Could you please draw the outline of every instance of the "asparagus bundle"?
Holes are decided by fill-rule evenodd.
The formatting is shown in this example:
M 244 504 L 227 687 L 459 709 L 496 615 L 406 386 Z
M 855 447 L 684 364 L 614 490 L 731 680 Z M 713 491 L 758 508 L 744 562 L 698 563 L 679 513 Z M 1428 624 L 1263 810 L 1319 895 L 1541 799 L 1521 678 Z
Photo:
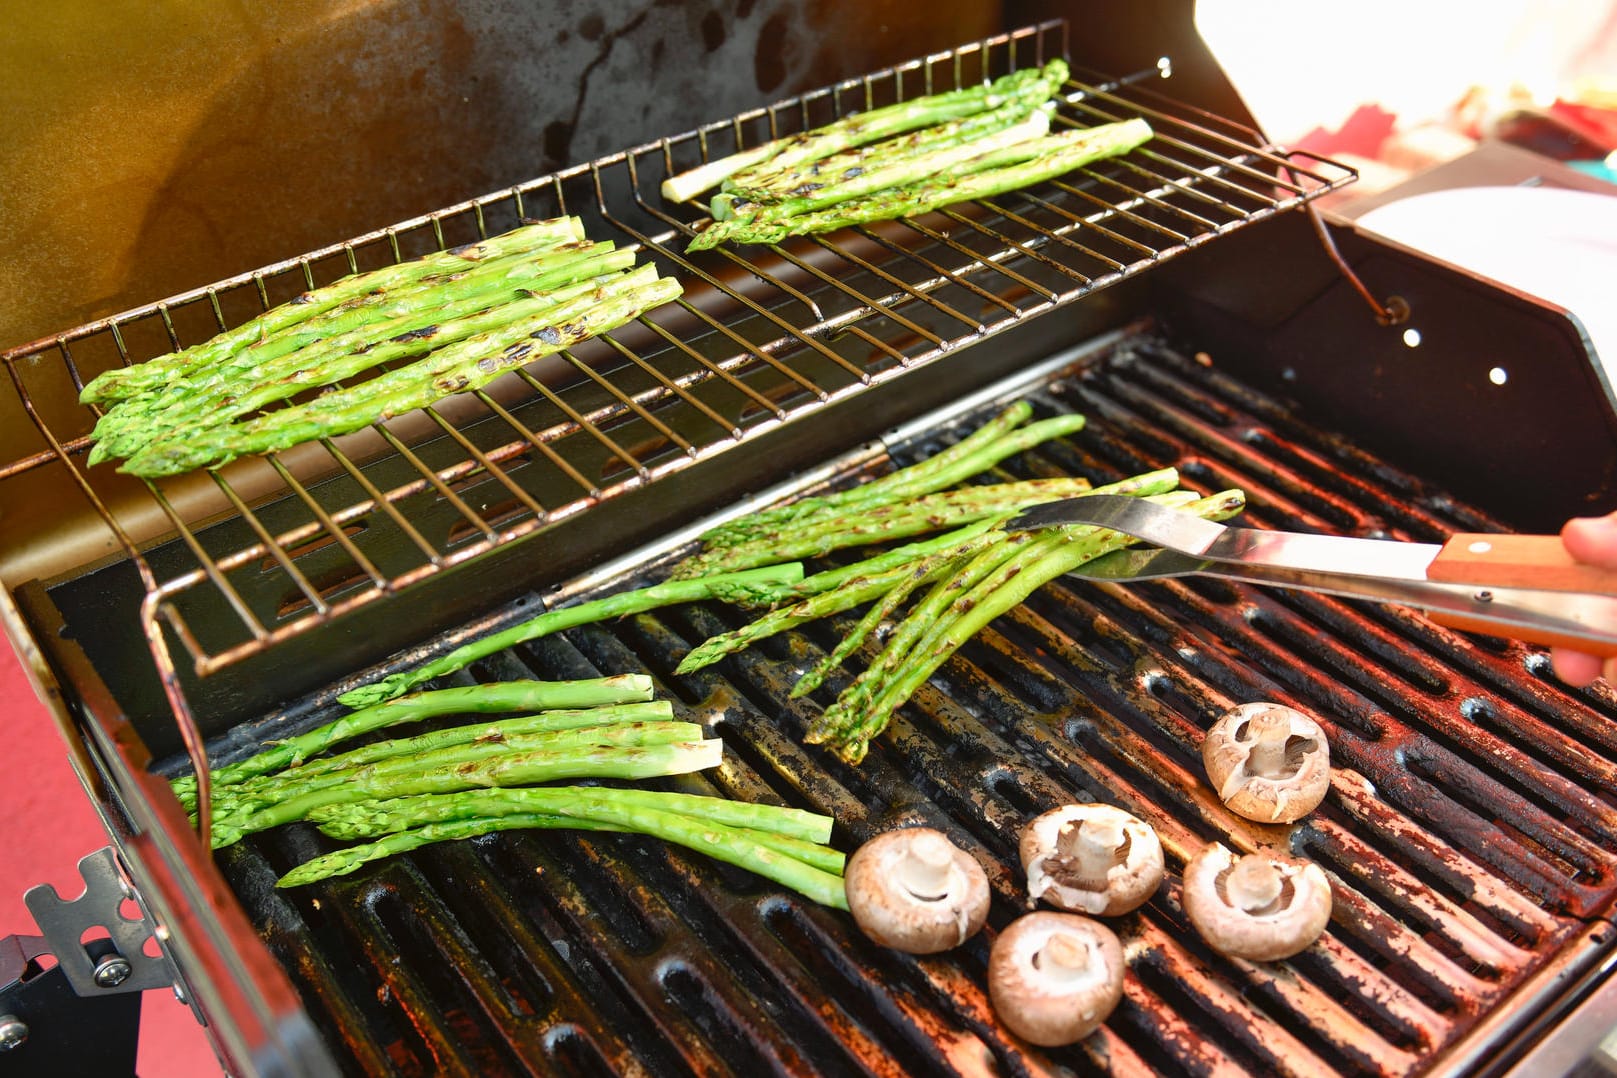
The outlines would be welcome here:
M 183 438 L 187 429 L 215 426 L 293 396 L 311 386 L 329 384 L 418 353 L 505 326 L 515 319 L 540 315 L 592 291 L 591 279 L 631 268 L 634 253 L 599 244 L 559 250 L 555 258 L 517 259 L 509 266 L 495 265 L 486 275 L 469 271 L 460 278 L 461 293 L 442 302 L 414 297 L 399 299 L 384 308 L 398 314 L 345 331 L 327 313 L 304 329 L 252 345 L 190 379 L 187 393 L 150 394 L 128 400 L 103 415 L 92 435 L 98 440 L 88 463 L 115 457 L 132 457 L 153 440 Z
M 454 275 L 482 262 L 551 245 L 583 240 L 583 223 L 577 218 L 557 218 L 525 226 L 495 237 L 368 272 L 350 275 L 301 295 L 203 343 L 135 366 L 107 371 L 86 385 L 80 398 L 83 403 L 99 403 L 124 399 L 161 387 L 195 369 L 204 368 L 245 346 L 273 337 L 320 314 L 346 304 L 354 308 L 367 308 L 377 297 L 390 293 L 410 294 L 437 277 Z
M 623 790 L 589 790 L 597 796 L 586 801 L 577 788 L 519 792 L 558 794 L 557 801 L 567 811 L 519 812 L 506 811 L 417 824 L 402 830 L 384 830 L 371 842 L 320 856 L 291 870 L 276 883 L 278 887 L 298 886 L 349 873 L 374 860 L 442 841 L 475 837 L 501 830 L 563 828 L 578 830 L 633 832 L 684 846 L 771 879 L 822 904 L 846 910 L 847 902 L 841 871 L 842 855 L 830 848 L 752 827 L 728 825 L 709 818 L 712 806 L 732 804 L 716 798 L 697 799 L 712 802 L 711 806 L 682 806 L 696 811 L 675 811 L 642 804 L 622 803 Z M 379 801 L 370 811 L 386 814 L 389 801 Z
M 242 454 L 277 451 L 308 440 L 341 435 L 458 392 L 478 389 L 504 372 L 612 329 L 681 293 L 679 285 L 648 266 L 633 268 L 634 252 L 585 241 L 578 220 L 567 218 L 532 225 L 476 245 L 349 277 L 309 293 L 198 346 L 99 377 L 84 388 L 83 401 L 113 404 L 93 430 L 90 463 L 122 456 L 124 472 L 153 478 L 225 463 Z M 320 395 L 297 403 L 300 393 L 339 385 Z
M 846 760 L 856 764 L 867 754 L 869 742 L 885 728 L 895 710 L 919 689 L 937 668 L 990 621 L 1020 604 L 1040 586 L 1093 559 L 1130 544 L 1132 538 L 1102 529 L 1077 526 L 1051 529 L 1047 533 L 1008 533 L 1000 543 L 977 555 L 955 575 L 944 574 L 889 639 L 881 654 L 820 716 L 805 738 L 811 743 L 828 743 Z M 1240 511 L 1245 499 L 1239 490 L 1229 490 L 1206 498 L 1161 496 L 1157 499 L 1210 519 L 1224 519 Z
M 518 828 L 558 828 L 630 832 L 662 838 L 759 873 L 825 904 L 847 908 L 842 883 L 843 854 L 829 847 L 832 819 L 796 808 L 732 802 L 722 798 L 630 788 L 530 785 L 577 778 L 633 779 L 676 775 L 717 766 L 723 755 L 722 741 L 704 738 L 700 725 L 674 720 L 672 703 L 650 700 L 650 679 L 638 675 L 565 683 L 527 682 L 444 690 L 381 704 L 280 744 L 240 764 L 214 772 L 214 848 L 225 847 L 256 831 L 306 819 L 341 841 L 370 840 L 314 858 L 288 872 L 277 884 L 286 888 L 349 873 L 372 861 L 438 841 Z M 453 712 L 498 711 L 548 703 L 586 704 L 380 741 L 332 755 L 307 758 L 367 731 Z M 172 786 L 194 802 L 195 783 L 177 778 Z
M 543 299 L 519 302 L 520 317 L 539 316 L 540 325 L 525 321 L 473 336 L 426 354 L 425 358 L 346 388 L 243 422 L 187 430 L 149 443 L 119 470 L 148 477 L 172 475 L 206 465 L 224 464 L 243 454 L 272 452 L 318 438 L 344 434 L 457 393 L 478 389 L 503 373 L 612 329 L 681 294 L 680 284 L 670 278 L 657 278 L 649 265 L 606 283 L 576 301 L 553 306 Z M 543 307 L 530 311 L 528 302 Z
M 741 627 L 706 640 L 687 654 L 675 673 L 691 673 L 770 636 L 824 617 L 865 606 L 865 612 L 827 655 L 795 683 L 794 698 L 814 692 L 885 623 L 897 622 L 867 667 L 810 726 L 806 740 L 829 745 L 850 762 L 859 762 L 895 711 L 967 639 L 1050 580 L 1132 541 L 1109 530 L 1078 527 L 1007 533 L 1003 523 L 1026 505 L 1089 493 L 1120 494 L 1148 498 L 1216 519 L 1231 515 L 1244 505 L 1239 490 L 1204 497 L 1181 489 L 1174 468 L 1148 472 L 1093 488 L 1083 480 L 1038 480 L 943 489 L 1049 437 L 1081 430 L 1082 417 L 1070 416 L 1028 424 L 1032 409 L 1024 402 L 1011 407 L 945 451 L 865 485 L 752 514 L 703 534 L 703 548 L 677 571 L 710 572 L 803 557 L 949 528 L 944 534 L 873 553 L 858 562 L 811 575 L 789 589 L 789 600 Z
M 848 117 L 798 135 L 767 142 L 670 178 L 663 185 L 664 198 L 683 202 L 717 185 L 723 188 L 708 201 L 710 220 L 689 243 L 692 251 L 725 243 L 776 243 L 789 236 L 813 234 L 853 225 L 923 213 L 957 202 L 993 196 L 1053 178 L 1103 158 L 1126 153 L 1151 138 L 1151 128 L 1139 119 L 1050 135 L 1050 121 L 1068 73 L 1066 62 L 1056 58 L 1040 68 L 1016 72 L 984 86 L 923 97 Z
M 988 84 L 927 96 L 851 115 L 810 131 L 769 141 L 664 180 L 661 194 L 670 201 L 683 202 L 731 178 L 739 187 L 752 185 L 747 176 L 750 169 L 766 174 L 810 164 L 845 150 L 922 128 L 1011 106 L 1008 116 L 1025 116 L 1044 103 L 1067 78 L 1066 62 L 1054 59 L 1043 68 L 1017 71 Z
M 838 202 L 820 198 L 751 203 L 744 212 L 727 202 L 723 217 L 701 230 L 688 246 L 692 250 L 708 249 L 724 241 L 761 244 L 776 243 L 792 235 L 816 234 L 854 225 L 918 215 L 958 202 L 988 198 L 1054 178 L 1099 160 L 1127 153 L 1153 137 L 1147 122 L 1137 118 L 1117 123 L 1048 135 L 1011 146 L 993 149 L 958 163 L 953 163 L 909 185 L 888 187 Z

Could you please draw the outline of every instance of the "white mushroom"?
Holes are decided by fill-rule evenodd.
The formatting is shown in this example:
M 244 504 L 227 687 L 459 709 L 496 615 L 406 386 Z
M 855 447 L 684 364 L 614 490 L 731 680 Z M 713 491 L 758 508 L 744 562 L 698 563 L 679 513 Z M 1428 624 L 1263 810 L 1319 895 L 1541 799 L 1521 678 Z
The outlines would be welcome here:
M 1291 823 L 1313 811 L 1322 801 L 1329 786 L 1329 749 L 1325 734 L 1317 722 L 1294 709 L 1278 704 L 1259 702 L 1240 705 L 1223 715 L 1207 734 L 1201 750 L 1209 780 L 1221 799 L 1233 812 L 1259 823 Z
M 1049 1047 L 1069 1044 L 1090 1034 L 1112 1013 L 1122 996 L 1125 959 L 1118 938 L 1101 923 L 1073 914 L 1040 911 L 1021 916 L 996 938 L 990 952 L 987 987 L 996 1014 L 1009 1029 L 1032 1044 Z
M 865 843 L 848 859 L 844 877 L 850 913 L 863 931 L 877 943 L 913 954 L 930 954 L 958 946 L 982 927 L 989 909 L 989 888 L 986 874 L 978 862 L 935 829 L 916 827 L 886 832 Z
M 1070 804 L 1045 812 L 1028 823 L 1021 834 L 1020 857 L 1027 876 L 1030 904 L 1042 899 L 1062 909 L 1099 916 L 1114 916 L 1129 912 L 1147 901 L 1160 884 L 1165 866 L 1160 841 L 1150 826 L 1132 815 L 1108 804 Z
M 1223 954 L 1259 961 L 1272 961 L 1290 957 L 1307 948 L 1321 935 L 1330 918 L 1332 903 L 1331 885 L 1322 869 L 1314 863 L 1265 849 L 1238 858 L 1216 841 L 1207 846 L 1188 862 L 1183 879 L 1183 905 L 1186 915 L 1208 944 Z

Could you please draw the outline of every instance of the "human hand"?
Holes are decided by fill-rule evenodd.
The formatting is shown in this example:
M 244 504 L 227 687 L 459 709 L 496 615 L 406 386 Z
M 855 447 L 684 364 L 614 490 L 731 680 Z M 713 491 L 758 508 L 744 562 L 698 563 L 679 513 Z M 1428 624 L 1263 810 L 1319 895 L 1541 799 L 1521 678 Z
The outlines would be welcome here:
M 1566 550 L 1577 562 L 1617 571 L 1617 511 L 1606 516 L 1593 518 L 1573 518 L 1562 528 L 1561 537 Z M 1552 663 L 1557 674 L 1563 681 L 1575 686 L 1585 686 L 1602 675 L 1617 685 L 1617 658 L 1606 659 L 1565 648 L 1554 648 L 1551 653 Z

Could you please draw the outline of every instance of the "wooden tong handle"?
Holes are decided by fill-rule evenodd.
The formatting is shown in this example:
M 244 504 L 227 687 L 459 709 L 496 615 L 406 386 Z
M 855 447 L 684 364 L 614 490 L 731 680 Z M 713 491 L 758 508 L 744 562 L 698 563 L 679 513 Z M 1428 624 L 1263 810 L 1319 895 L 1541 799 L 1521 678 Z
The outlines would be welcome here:
M 1579 563 L 1568 554 L 1558 535 L 1455 534 L 1445 544 L 1428 569 L 1428 579 L 1437 582 L 1469 584 L 1485 587 L 1514 587 L 1610 595 L 1617 595 L 1617 572 Z M 1545 632 L 1533 635 L 1533 642 L 1609 656 L 1617 655 L 1617 647 Z M 1453 628 L 1500 636 L 1499 627 L 1471 622 L 1467 617 L 1433 614 L 1433 620 Z

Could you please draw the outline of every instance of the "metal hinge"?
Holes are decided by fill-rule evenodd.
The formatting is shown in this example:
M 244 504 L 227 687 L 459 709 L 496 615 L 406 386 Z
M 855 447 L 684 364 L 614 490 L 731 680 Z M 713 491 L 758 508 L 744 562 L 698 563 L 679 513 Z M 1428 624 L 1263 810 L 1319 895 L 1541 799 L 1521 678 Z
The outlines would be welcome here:
M 30 888 L 23 897 L 53 955 L 75 992 L 84 997 L 180 986 L 178 974 L 162 944 L 162 936 L 140 896 L 121 870 L 110 845 L 83 857 L 77 866 L 86 888 L 80 897 L 65 901 L 49 883 Z M 147 953 L 151 941 L 156 954 Z

